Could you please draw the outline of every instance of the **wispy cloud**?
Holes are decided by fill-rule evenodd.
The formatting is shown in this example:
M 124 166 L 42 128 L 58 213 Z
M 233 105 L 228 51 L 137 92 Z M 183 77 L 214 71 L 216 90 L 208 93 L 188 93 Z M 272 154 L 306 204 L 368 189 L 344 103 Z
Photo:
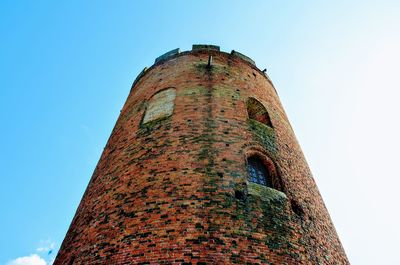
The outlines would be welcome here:
M 41 240 L 39 244 L 39 246 L 36 250 L 36 251 L 41 252 L 48 252 L 53 250 L 55 246 L 55 243 L 53 241 L 49 240 Z
M 46 261 L 36 254 L 31 254 L 30 256 L 26 256 L 17 258 L 7 263 L 7 265 L 47 265 L 47 263 Z
M 32 254 L 28 256 L 25 256 L 19 257 L 8 262 L 7 265 L 49 265 L 53 264 L 54 260 L 54 256 L 55 242 L 49 239 L 45 240 L 40 240 L 40 241 L 37 248 L 36 249 L 37 254 Z

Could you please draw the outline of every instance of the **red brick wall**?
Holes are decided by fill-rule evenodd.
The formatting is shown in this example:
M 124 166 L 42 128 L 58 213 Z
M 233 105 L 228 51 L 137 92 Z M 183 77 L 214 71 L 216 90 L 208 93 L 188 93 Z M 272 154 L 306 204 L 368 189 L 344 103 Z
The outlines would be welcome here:
M 62 245 L 54 264 L 270 264 L 348 264 L 347 259 L 309 169 L 274 88 L 265 75 L 254 66 L 234 55 L 210 50 L 198 50 L 182 53 L 151 67 L 134 85 L 97 166 Z M 260 153 L 275 166 L 281 192 L 258 185 L 247 181 L 246 155 Z M 147 103 L 156 92 L 169 87 L 176 88 L 175 106 L 171 116 L 141 125 Z M 248 119 L 246 102 L 249 97 L 257 98 L 268 111 L 274 129 Z M 213 64 L 210 70 L 206 66 L 209 55 L 213 55 Z

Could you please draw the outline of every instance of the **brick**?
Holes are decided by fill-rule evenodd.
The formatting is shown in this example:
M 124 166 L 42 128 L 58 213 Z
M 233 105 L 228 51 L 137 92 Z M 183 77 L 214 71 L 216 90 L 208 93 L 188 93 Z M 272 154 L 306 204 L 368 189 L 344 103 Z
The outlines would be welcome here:
M 244 58 L 210 49 L 195 49 L 188 52 L 170 54 L 142 73 L 133 86 L 99 161 L 63 242 L 54 264 L 337 264 L 349 264 L 346 256 L 303 154 L 273 85 L 267 76 Z M 273 172 L 273 187 L 265 187 L 248 181 L 246 157 L 258 154 Z M 168 88 L 174 88 L 176 95 L 171 104 L 161 111 L 162 116 L 143 122 L 154 95 Z M 255 98 L 267 109 L 269 116 L 252 115 L 258 120 L 250 119 L 247 111 L 249 98 Z M 212 67 L 206 67 L 209 55 L 213 56 Z M 262 121 L 271 122 L 267 127 Z

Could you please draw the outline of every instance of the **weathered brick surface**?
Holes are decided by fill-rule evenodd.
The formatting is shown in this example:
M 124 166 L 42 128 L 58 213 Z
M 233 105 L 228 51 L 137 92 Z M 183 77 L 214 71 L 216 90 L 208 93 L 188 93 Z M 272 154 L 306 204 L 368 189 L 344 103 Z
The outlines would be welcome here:
M 309 169 L 276 92 L 268 78 L 253 65 L 236 56 L 214 50 L 199 50 L 179 54 L 158 63 L 151 67 L 134 85 L 96 168 L 59 252 L 54 264 L 348 264 L 347 259 Z M 247 182 L 246 154 L 263 153 L 275 165 L 280 184 L 280 191 Z M 147 104 L 155 92 L 172 87 L 176 89 L 175 105 L 171 116 L 142 124 Z M 250 97 L 255 97 L 268 109 L 273 129 L 248 118 L 245 101 Z M 214 56 L 211 70 L 206 67 L 209 55 Z

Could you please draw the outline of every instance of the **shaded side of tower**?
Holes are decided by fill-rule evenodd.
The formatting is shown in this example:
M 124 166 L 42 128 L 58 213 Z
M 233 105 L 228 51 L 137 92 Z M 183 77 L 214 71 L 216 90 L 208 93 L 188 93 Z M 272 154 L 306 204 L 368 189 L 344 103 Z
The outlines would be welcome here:
M 348 264 L 346 256 L 274 87 L 265 72 L 259 70 L 251 59 L 237 52 L 228 53 L 220 52 L 217 46 L 199 45 L 187 52 L 172 51 L 158 58 L 153 66 L 141 73 L 135 81 L 57 256 L 55 264 L 289 264 Z

